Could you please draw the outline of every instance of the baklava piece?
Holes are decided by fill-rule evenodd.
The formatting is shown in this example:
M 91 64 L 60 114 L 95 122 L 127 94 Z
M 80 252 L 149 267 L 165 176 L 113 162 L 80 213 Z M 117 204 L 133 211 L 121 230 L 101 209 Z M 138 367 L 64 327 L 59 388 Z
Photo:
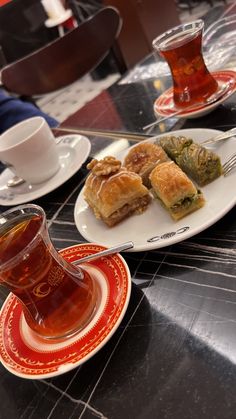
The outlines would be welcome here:
M 189 147 L 185 147 L 179 156 L 177 157 L 176 162 L 186 174 L 190 176 L 199 186 L 204 186 L 221 176 L 223 171 L 221 163 L 220 158 L 217 154 L 210 150 L 208 150 L 202 146 L 198 144 L 193 143 Z
M 197 190 L 194 184 L 180 168 L 172 161 L 170 162 L 165 162 L 158 165 L 152 172 L 150 176 L 151 186 L 152 184 L 152 190 L 154 197 L 159 199 L 163 206 L 167 209 L 174 220 L 178 220 L 202 207 L 205 202 L 204 198 L 201 192 Z
M 171 135 L 163 137 L 158 141 L 161 146 L 172 160 L 176 161 L 176 158 L 183 152 L 184 148 L 189 146 L 193 143 L 193 139 L 187 138 L 183 136 L 178 136 L 178 137 Z
M 158 145 L 146 142 L 139 144 L 131 149 L 127 155 L 124 162 L 124 166 L 130 171 L 132 171 L 138 174 L 142 177 L 143 183 L 148 189 L 150 186 L 149 176 L 151 172 L 156 166 L 156 165 L 160 163 L 168 160 L 168 157 L 163 148 Z
M 173 136 L 167 136 L 162 138 L 158 141 L 170 158 L 176 162 L 185 173 L 189 176 L 200 186 L 206 185 L 221 176 L 222 172 L 222 167 L 220 159 L 218 155 L 212 151 L 205 148 L 199 144 L 192 141 L 194 140 L 181 136 L 177 137 Z
M 99 161 L 95 159 L 90 162 L 87 166 L 91 171 L 85 183 L 84 195 L 85 199 L 95 214 L 96 218 L 101 219 L 110 227 L 114 226 L 122 220 L 134 213 L 142 213 L 147 207 L 151 199 L 147 188 L 142 183 L 141 177 L 137 174 L 129 171 L 125 168 L 121 166 L 121 162 L 112 157 L 109 156 Z

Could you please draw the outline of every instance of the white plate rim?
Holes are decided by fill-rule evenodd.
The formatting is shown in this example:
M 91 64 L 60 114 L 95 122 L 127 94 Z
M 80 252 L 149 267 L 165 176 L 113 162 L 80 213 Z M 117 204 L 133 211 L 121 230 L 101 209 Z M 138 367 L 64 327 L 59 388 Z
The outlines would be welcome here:
M 127 252 L 139 252 L 159 249 L 183 241 L 200 233 L 214 224 L 233 208 L 236 202 L 236 197 L 233 198 L 223 209 L 208 221 L 193 230 L 189 227 L 186 231 L 179 233 L 177 231 L 173 231 L 177 222 L 172 221 L 170 215 L 170 231 L 167 231 L 166 234 L 175 233 L 172 237 L 164 237 L 159 240 L 141 245 L 136 245 L 131 249 L 127 250 Z M 131 235 L 122 238 L 123 240 L 108 242 L 102 239 L 103 237 L 96 235 L 91 236 L 86 225 L 81 221 L 81 205 L 84 206 L 85 211 L 91 211 L 83 198 L 83 188 L 77 198 L 74 209 L 74 219 L 76 226 L 80 233 L 87 241 L 98 242 L 105 246 L 115 245 L 123 241 L 132 240 L 134 241 Z M 143 141 L 144 142 L 152 142 L 161 137 L 168 135 L 183 135 L 192 137 L 203 132 L 208 135 L 208 138 L 223 132 L 218 130 L 201 128 L 193 128 L 191 129 L 185 129 L 168 132 L 159 135 Z M 193 216 L 200 211 L 204 210 L 205 206 L 204 207 L 182 219 L 181 222 L 186 220 Z M 136 146 L 133 145 L 115 157 L 122 159 L 129 149 Z M 113 227 L 109 230 L 112 236 L 112 232 L 119 228 L 119 223 L 117 226 Z M 95 220 L 92 223 L 92 229 L 94 229 L 94 223 L 98 222 L 91 212 L 90 220 L 93 216 Z M 226 141 L 235 141 L 235 152 L 236 150 L 236 144 L 235 137 Z M 139 217 L 145 217 L 146 211 L 145 213 L 138 216 Z M 236 170 L 233 175 L 236 179 Z M 227 179 L 230 175 L 226 178 L 221 177 L 220 179 Z M 217 179 L 210 184 L 212 186 Z M 104 225 L 104 228 L 110 229 Z M 203 192 L 206 187 L 202 188 Z M 128 224 L 129 218 L 126 220 Z M 83 225 L 86 228 L 82 228 Z M 80 216 L 78 217 L 79 212 Z

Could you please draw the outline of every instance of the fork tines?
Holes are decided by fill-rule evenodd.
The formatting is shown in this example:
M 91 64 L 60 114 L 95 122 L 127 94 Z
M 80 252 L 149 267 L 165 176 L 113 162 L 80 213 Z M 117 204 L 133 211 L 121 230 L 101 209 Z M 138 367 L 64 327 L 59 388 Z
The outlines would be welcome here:
M 234 154 L 229 158 L 227 162 L 226 161 L 222 167 L 223 169 L 223 173 L 225 177 L 230 171 L 236 167 L 236 153 Z

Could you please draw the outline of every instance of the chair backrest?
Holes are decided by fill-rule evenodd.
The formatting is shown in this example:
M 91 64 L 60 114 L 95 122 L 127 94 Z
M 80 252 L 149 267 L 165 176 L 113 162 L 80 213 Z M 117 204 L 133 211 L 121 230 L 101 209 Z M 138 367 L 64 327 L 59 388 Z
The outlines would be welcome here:
M 119 33 L 121 26 L 121 20 L 118 10 L 112 7 L 105 7 L 87 19 L 77 27 L 61 37 L 32 53 L 8 65 L 1 70 L 1 80 L 3 85 L 8 91 L 27 96 L 38 95 L 48 93 L 69 85 L 93 69 L 101 62 L 108 52 Z

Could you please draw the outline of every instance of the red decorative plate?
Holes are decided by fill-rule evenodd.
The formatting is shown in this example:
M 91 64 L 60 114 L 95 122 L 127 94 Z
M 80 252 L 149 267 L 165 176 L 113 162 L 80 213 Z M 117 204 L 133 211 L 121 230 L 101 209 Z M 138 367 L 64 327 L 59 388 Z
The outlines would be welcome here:
M 55 343 L 39 340 L 30 330 L 25 321 L 20 304 L 14 295 L 10 293 L 3 306 L 0 315 L 0 359 L 3 365 L 12 373 L 23 378 L 36 379 L 48 378 L 67 372 L 85 362 L 101 349 L 117 329 L 127 309 L 131 290 L 131 280 L 128 266 L 122 257 L 117 254 L 112 256 L 102 258 L 86 264 L 86 268 L 94 277 L 100 290 L 100 299 L 96 313 L 90 323 L 85 329 L 69 339 Z M 61 253 L 69 261 L 77 260 L 84 256 L 103 250 L 103 246 L 89 243 L 74 246 L 64 249 Z
M 195 118 L 203 116 L 209 113 L 231 96 L 235 92 L 236 88 L 236 72 L 229 70 L 222 71 L 212 72 L 213 77 L 218 81 L 219 88 L 225 83 L 230 82 L 229 86 L 226 90 L 224 94 L 220 99 L 213 103 L 205 106 L 198 106 L 188 111 L 183 112 L 174 117 L 179 118 L 179 117 L 190 118 Z M 178 110 L 175 106 L 173 99 L 173 88 L 170 88 L 167 90 L 158 97 L 154 103 L 154 112 L 157 117 L 162 116 L 166 116 L 170 115 Z

